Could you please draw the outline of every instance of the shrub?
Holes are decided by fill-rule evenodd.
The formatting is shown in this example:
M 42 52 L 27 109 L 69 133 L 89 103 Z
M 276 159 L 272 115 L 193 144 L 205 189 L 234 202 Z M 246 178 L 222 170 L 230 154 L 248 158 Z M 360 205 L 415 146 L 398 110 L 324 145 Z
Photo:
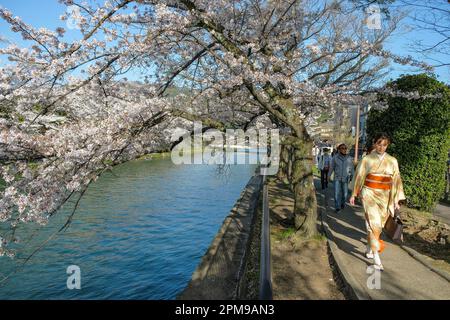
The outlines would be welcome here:
M 382 111 L 378 110 L 370 110 L 367 122 L 367 133 L 370 142 L 376 133 L 382 131 L 388 133 L 392 139 L 392 143 L 387 151 L 398 160 L 403 181 L 408 206 L 422 210 L 431 211 L 443 193 L 445 186 L 445 175 L 447 164 L 448 153 L 450 146 L 450 90 L 448 86 L 427 75 L 421 74 L 403 76 L 395 81 L 387 84 L 388 87 L 405 92 L 418 92 L 422 95 L 440 95 L 440 97 L 433 97 L 413 99 L 380 95 L 379 99 L 388 102 L 388 108 Z

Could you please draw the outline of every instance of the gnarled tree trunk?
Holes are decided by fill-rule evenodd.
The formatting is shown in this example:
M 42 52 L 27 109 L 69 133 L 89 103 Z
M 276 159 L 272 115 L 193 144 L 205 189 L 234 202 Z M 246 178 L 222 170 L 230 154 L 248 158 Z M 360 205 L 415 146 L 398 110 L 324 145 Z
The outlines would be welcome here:
M 301 234 L 307 237 L 313 237 L 317 232 L 316 224 L 317 220 L 317 204 L 313 179 L 312 164 L 313 166 L 312 155 L 312 142 L 308 141 L 303 141 L 299 139 L 300 143 L 294 150 L 293 175 L 292 183 L 293 182 L 295 202 L 294 211 L 295 227 Z
M 278 179 L 286 184 L 290 184 L 289 169 L 290 148 L 288 145 L 281 145 L 280 155 L 279 168 L 277 176 L 278 176 Z
M 317 232 L 316 221 L 317 223 L 317 205 L 313 180 L 313 175 L 312 168 L 313 164 L 312 147 L 312 141 L 306 136 L 300 138 L 295 136 L 283 137 L 283 146 L 280 157 L 280 162 L 283 157 L 283 152 L 290 151 L 290 154 L 287 155 L 288 162 L 280 167 L 280 175 L 286 180 L 286 168 L 288 173 L 289 183 L 294 194 L 295 203 L 294 206 L 294 219 L 295 227 L 300 234 L 306 237 L 313 237 Z M 289 166 L 292 166 L 289 173 Z
M 280 164 L 281 177 L 289 176 L 286 172 L 286 167 L 289 172 L 289 154 L 286 155 L 287 147 L 289 147 L 293 156 L 292 163 L 292 174 L 289 182 L 293 188 L 295 201 L 294 210 L 294 218 L 295 226 L 298 232 L 307 237 L 313 237 L 317 232 L 316 221 L 317 223 L 317 205 L 313 180 L 313 173 L 312 168 L 313 164 L 312 147 L 312 140 L 309 135 L 300 114 L 291 97 L 285 97 L 281 95 L 269 84 L 265 89 L 271 99 L 278 108 L 274 109 L 269 106 L 265 106 L 279 121 L 290 127 L 292 134 L 283 137 L 282 146 L 280 157 L 281 166 Z

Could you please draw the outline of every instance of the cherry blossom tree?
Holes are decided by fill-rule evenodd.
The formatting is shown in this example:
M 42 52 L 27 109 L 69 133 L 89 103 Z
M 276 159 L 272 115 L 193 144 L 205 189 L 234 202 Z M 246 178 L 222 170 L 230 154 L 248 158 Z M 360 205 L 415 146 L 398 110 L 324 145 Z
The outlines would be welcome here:
M 407 0 L 398 0 L 398 3 L 409 9 L 410 13 L 409 15 L 413 21 L 412 26 L 415 31 L 425 31 L 433 36 L 428 39 L 414 40 L 411 44 L 412 49 L 420 56 L 427 58 L 432 61 L 432 65 L 436 68 L 445 68 L 449 71 L 450 39 L 450 3 L 444 0 L 436 1 L 426 0 L 418 2 Z
M 112 166 L 136 158 L 167 144 L 167 131 L 181 123 L 188 126 L 191 121 L 201 121 L 206 128 L 247 128 L 259 117 L 266 117 L 275 125 L 285 129 L 282 144 L 288 153 L 287 165 L 281 172 L 287 179 L 295 194 L 295 226 L 300 233 L 310 237 L 316 233 L 317 210 L 312 171 L 312 142 L 307 126 L 325 110 L 330 112 L 339 104 L 358 104 L 368 99 L 366 95 L 377 87 L 391 61 L 427 67 L 411 58 L 398 56 L 384 49 L 383 44 L 398 24 L 401 16 L 394 15 L 377 30 L 367 29 L 364 10 L 357 10 L 352 1 L 262 0 L 162 0 L 106 0 L 100 5 L 95 2 L 60 0 L 65 5 L 76 9 L 60 17 L 80 29 L 81 40 L 66 42 L 63 27 L 53 31 L 28 25 L 6 9 L 0 9 L 0 16 L 10 24 L 12 30 L 30 42 L 30 46 L 21 48 L 14 44 L 0 48 L 0 54 L 8 57 L 9 62 L 0 69 L 0 106 L 5 115 L 1 119 L 1 173 L 5 184 L 0 202 L 0 221 L 11 224 L 13 233 L 18 224 L 25 222 L 45 223 L 71 196 L 81 198 L 91 182 Z M 140 83 L 133 83 L 123 78 L 131 71 L 140 76 Z M 4 245 L 0 254 L 10 254 Z M 170 91 L 182 88 L 175 97 Z

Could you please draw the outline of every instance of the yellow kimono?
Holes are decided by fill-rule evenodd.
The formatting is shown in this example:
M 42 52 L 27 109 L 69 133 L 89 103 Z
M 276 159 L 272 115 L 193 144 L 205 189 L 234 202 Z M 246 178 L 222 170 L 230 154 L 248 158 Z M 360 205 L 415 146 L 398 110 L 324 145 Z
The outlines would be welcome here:
M 373 252 L 382 251 L 379 239 L 380 235 L 389 215 L 394 216 L 394 204 L 401 200 L 405 200 L 405 197 L 397 160 L 393 157 L 386 153 L 382 157 L 375 151 L 361 159 L 356 169 L 355 176 L 351 184 L 352 196 L 361 198 L 365 213 L 367 232 L 368 230 L 368 242 Z

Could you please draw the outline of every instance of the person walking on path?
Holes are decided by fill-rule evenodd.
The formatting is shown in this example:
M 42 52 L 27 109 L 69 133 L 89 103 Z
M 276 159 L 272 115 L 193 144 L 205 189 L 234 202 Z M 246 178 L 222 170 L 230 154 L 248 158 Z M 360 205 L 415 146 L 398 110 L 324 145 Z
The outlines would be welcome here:
M 312 154 L 314 157 L 314 161 L 316 166 L 318 166 L 319 156 L 320 149 L 316 146 L 318 145 L 314 145 L 313 149 L 312 150 Z
M 334 171 L 334 188 L 335 208 L 336 212 L 337 212 L 344 208 L 348 197 L 348 186 L 354 172 L 354 169 L 351 157 L 350 158 L 347 154 L 348 147 L 344 144 L 340 144 L 337 148 L 337 153 L 332 159 L 331 166 L 328 174 L 329 178 Z
M 324 147 L 323 152 L 319 160 L 318 167 L 318 168 L 321 172 L 321 184 L 322 190 L 326 189 L 328 186 L 328 174 L 332 159 L 329 153 L 329 149 Z
M 384 250 L 384 244 L 380 239 L 380 235 L 389 215 L 394 216 L 394 211 L 400 209 L 399 201 L 406 200 L 404 193 L 398 163 L 396 158 L 386 153 L 386 149 L 391 141 L 388 135 L 384 133 L 378 133 L 373 141 L 374 145 L 374 151 L 362 158 L 357 166 L 355 177 L 352 182 L 352 194 L 349 202 L 352 206 L 355 205 L 355 197 L 359 197 L 363 205 L 368 236 L 367 240 L 368 244 L 366 253 L 366 257 L 373 260 L 375 269 L 380 270 L 384 270 L 379 254 Z

